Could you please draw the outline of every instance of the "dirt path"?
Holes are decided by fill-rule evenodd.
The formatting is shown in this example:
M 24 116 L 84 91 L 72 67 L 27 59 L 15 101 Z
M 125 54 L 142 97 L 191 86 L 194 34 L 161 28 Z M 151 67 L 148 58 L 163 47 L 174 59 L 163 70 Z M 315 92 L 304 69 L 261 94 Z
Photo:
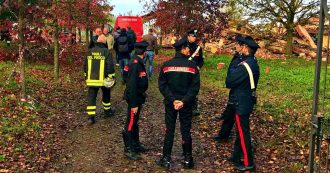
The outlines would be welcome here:
M 161 154 L 163 142 L 164 126 L 164 107 L 162 103 L 162 97 L 157 86 L 157 80 L 154 78 L 151 82 L 148 91 L 148 97 L 141 113 L 140 124 L 141 141 L 145 143 L 151 150 L 147 153 L 142 155 L 143 160 L 137 161 L 130 161 L 124 158 L 123 153 L 123 143 L 121 133 L 126 115 L 126 102 L 122 100 L 122 94 L 125 87 L 118 83 L 112 93 L 112 103 L 117 112 L 114 117 L 104 118 L 100 97 L 98 99 L 98 114 L 97 123 L 91 126 L 85 123 L 72 129 L 66 136 L 66 139 L 63 144 L 64 147 L 54 167 L 60 172 L 161 172 L 166 172 L 156 165 L 155 161 Z M 233 172 L 233 166 L 224 160 L 230 155 L 233 145 L 233 141 L 227 143 L 221 144 L 215 142 L 210 138 L 218 132 L 220 122 L 216 118 L 225 106 L 225 98 L 226 93 L 221 93 L 205 86 L 203 86 L 199 95 L 201 115 L 193 119 L 192 133 L 193 141 L 193 153 L 195 161 L 195 169 L 186 171 L 181 164 L 182 157 L 181 138 L 178 120 L 172 155 L 172 162 L 171 172 Z M 73 114 L 74 124 L 78 124 L 86 119 L 84 112 L 86 91 L 76 95 L 76 97 L 72 102 L 71 107 L 75 107 L 79 109 L 68 113 Z M 260 172 L 264 172 L 263 168 L 259 167 Z M 80 88 L 84 88 L 83 84 L 81 84 Z

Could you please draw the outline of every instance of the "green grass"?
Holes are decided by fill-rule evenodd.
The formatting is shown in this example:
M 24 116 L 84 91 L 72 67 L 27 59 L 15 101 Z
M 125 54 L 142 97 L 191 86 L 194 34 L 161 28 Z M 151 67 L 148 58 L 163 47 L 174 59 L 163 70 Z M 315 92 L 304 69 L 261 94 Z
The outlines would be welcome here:
M 12 76 L 7 85 L 6 81 L 9 77 L 16 63 L 9 61 L 2 61 L 0 64 L 0 73 L 2 74 L 0 77 L 0 89 L 5 91 L 10 94 L 4 94 L 0 95 L 0 114 L 4 115 L 0 119 L 0 138 L 2 137 L 8 140 L 12 139 L 18 135 L 23 135 L 28 134 L 25 132 L 31 131 L 31 129 L 37 133 L 43 129 L 40 125 L 37 120 L 38 116 L 34 113 L 42 111 L 40 105 L 33 100 L 29 100 L 25 102 L 21 102 L 19 97 L 19 93 L 20 87 L 16 81 L 14 76 Z M 52 69 L 52 65 L 37 64 L 27 63 L 26 66 L 26 70 L 25 72 L 26 76 L 27 94 L 35 97 L 36 90 L 39 88 L 45 87 L 46 83 L 45 77 L 47 76 Z M 6 143 L 1 142 L 0 145 L 6 145 Z M 19 72 L 18 66 L 16 71 Z M 19 75 L 17 73 L 16 77 Z
M 295 58 L 289 58 L 285 59 L 257 59 L 260 67 L 260 77 L 258 87 L 258 109 L 271 113 L 278 117 L 284 116 L 283 114 L 289 109 L 303 113 L 310 112 L 313 96 L 314 71 L 315 61 L 307 61 L 303 59 Z M 225 87 L 225 80 L 228 67 L 232 57 L 227 55 L 215 55 L 213 56 L 205 57 L 205 64 L 201 71 L 201 75 L 202 85 L 207 86 L 221 90 L 225 95 L 229 91 Z M 326 114 L 330 108 L 330 97 L 323 102 L 324 76 L 324 63 L 322 66 L 322 70 L 320 86 L 320 111 L 323 111 L 323 104 L 325 108 L 324 113 Z M 163 49 L 158 53 L 168 56 L 173 57 L 175 51 L 171 49 Z M 221 69 L 217 69 L 217 63 L 225 63 L 225 68 Z M 270 67 L 270 73 L 265 72 L 266 67 Z M 330 75 L 327 78 L 327 84 L 330 84 Z M 330 90 L 325 93 L 326 97 L 330 94 Z
M 1 154 L 3 155 L 0 155 L 0 161 L 5 161 L 5 154 Z
M 261 101 L 259 105 L 266 110 L 276 113 L 283 112 L 286 108 L 303 110 L 307 111 L 311 109 L 310 103 L 312 103 L 314 75 L 314 61 L 306 61 L 302 59 L 294 58 L 289 58 L 285 60 L 279 59 L 257 59 L 260 67 L 260 78 L 258 86 L 258 99 Z M 226 73 L 231 59 L 230 56 L 213 56 L 205 58 L 205 64 L 202 70 L 202 79 L 207 85 L 210 84 L 224 90 Z M 220 70 L 217 69 L 217 64 L 221 62 L 225 63 L 225 68 Z M 321 92 L 323 88 L 324 79 L 324 73 L 322 73 Z M 270 73 L 265 72 L 266 67 L 270 67 Z M 328 76 L 327 82 L 329 85 L 330 79 Z M 325 93 L 329 96 L 329 91 Z M 321 99 L 324 95 L 320 95 Z

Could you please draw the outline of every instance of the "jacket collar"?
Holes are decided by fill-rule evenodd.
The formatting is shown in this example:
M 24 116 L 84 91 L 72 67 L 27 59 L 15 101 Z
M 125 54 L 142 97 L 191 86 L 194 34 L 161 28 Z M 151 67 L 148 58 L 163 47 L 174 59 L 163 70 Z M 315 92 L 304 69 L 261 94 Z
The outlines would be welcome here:
M 101 48 L 107 48 L 106 44 L 98 42 L 94 44 L 96 45 L 94 46 Z
M 143 59 L 141 59 L 138 55 L 134 54 L 134 59 L 138 60 L 139 62 L 140 63 L 144 65 Z
M 255 60 L 256 59 L 255 56 L 250 55 L 246 55 L 245 58 L 246 59 L 254 59 Z
M 180 52 L 176 52 L 174 59 L 175 58 L 187 58 L 189 57 L 185 55 Z

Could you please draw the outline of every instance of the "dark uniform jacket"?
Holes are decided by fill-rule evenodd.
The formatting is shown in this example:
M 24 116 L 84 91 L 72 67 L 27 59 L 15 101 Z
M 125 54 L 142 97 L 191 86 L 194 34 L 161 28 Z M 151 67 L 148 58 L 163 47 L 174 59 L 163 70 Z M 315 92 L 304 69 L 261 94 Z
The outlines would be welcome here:
M 94 35 L 96 36 L 92 36 L 90 40 L 90 42 L 88 48 L 90 49 L 94 47 L 95 45 L 96 42 L 97 44 L 98 35 Z
M 145 66 L 141 58 L 140 58 L 136 55 L 135 54 L 132 60 L 131 60 L 127 66 L 125 66 L 124 71 L 124 78 L 126 75 L 126 88 L 124 94 L 124 98 L 132 107 L 136 107 L 139 105 L 143 104 L 145 101 L 146 96 L 145 91 L 147 90 L 148 86 L 148 79 L 146 71 Z
M 226 87 L 231 89 L 233 93 L 232 93 L 235 98 L 236 110 L 238 114 L 243 115 L 247 115 L 251 113 L 253 109 L 254 103 L 253 104 L 252 92 L 250 84 L 250 81 L 247 69 L 246 68 L 242 63 L 245 62 L 249 65 L 252 71 L 254 77 L 255 87 L 257 87 L 258 82 L 260 73 L 259 70 L 259 66 L 257 60 L 252 56 L 246 56 L 246 60 L 241 63 L 235 70 L 228 75 L 227 74 L 226 83 Z
M 203 64 L 204 66 L 203 52 L 201 46 L 197 54 L 195 55 L 197 56 L 192 57 L 192 61 L 195 62 L 196 65 L 200 68 L 202 68 Z M 190 48 L 190 56 L 192 56 L 197 49 L 199 45 L 195 43 L 188 43 L 188 47 Z
M 112 56 L 106 45 L 102 43 L 95 43 L 95 46 L 91 49 L 90 49 L 88 54 L 85 60 L 84 67 L 84 71 L 85 73 L 87 86 L 104 86 L 104 79 L 108 77 L 113 78 L 115 73 L 113 59 L 112 61 Z
M 227 76 L 235 70 L 241 62 L 245 60 L 246 57 L 243 56 L 236 52 L 233 57 L 229 65 L 228 71 L 227 72 Z M 228 103 L 233 104 L 235 100 L 235 96 L 234 98 L 233 93 L 231 89 L 229 93 L 229 98 Z
M 161 69 L 159 79 L 159 87 L 160 91 L 165 98 L 165 104 L 172 104 L 176 100 L 180 100 L 184 102 L 184 104 L 192 104 L 196 97 L 199 91 L 200 87 L 200 76 L 199 71 L 197 67 L 194 62 L 188 60 L 188 57 L 180 53 L 176 53 L 175 57 L 169 61 L 165 62 Z

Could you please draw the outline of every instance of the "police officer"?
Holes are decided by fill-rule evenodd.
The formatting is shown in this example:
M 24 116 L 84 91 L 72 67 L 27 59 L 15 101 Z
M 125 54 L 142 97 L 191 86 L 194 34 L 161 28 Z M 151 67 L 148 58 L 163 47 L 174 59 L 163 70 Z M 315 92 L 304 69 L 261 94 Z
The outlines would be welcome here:
M 138 153 L 147 151 L 147 148 L 140 142 L 139 137 L 139 129 L 138 122 L 142 105 L 145 103 L 146 95 L 145 93 L 148 87 L 148 79 L 145 66 L 143 60 L 145 51 L 148 44 L 147 42 L 141 42 L 135 44 L 135 53 L 133 59 L 129 63 L 129 64 L 125 66 L 124 71 L 124 76 L 127 82 L 126 88 L 124 94 L 124 98 L 127 102 L 128 105 L 126 122 L 123 131 L 123 138 L 125 147 L 124 154 L 128 159 L 132 160 L 136 160 L 140 159 Z
M 235 99 L 233 95 L 233 91 L 231 90 L 230 89 L 228 101 L 225 109 L 220 118 L 223 122 L 220 130 L 217 136 L 214 137 L 214 141 L 215 140 L 219 142 L 227 141 L 230 137 L 231 131 L 235 122 L 235 112 L 236 114 L 234 102 L 235 104 Z M 243 42 L 242 42 L 244 38 L 240 35 L 237 35 L 236 38 L 235 52 L 233 57 L 229 65 L 228 71 L 227 72 L 227 76 L 231 73 L 237 68 L 239 64 L 245 60 L 245 56 L 242 56 L 241 50 L 243 47 Z
M 115 78 L 114 80 L 115 74 L 114 65 L 111 54 L 107 48 L 105 42 L 106 44 L 106 37 L 103 35 L 99 35 L 94 47 L 90 49 L 90 50 L 84 64 L 84 69 L 86 81 L 88 88 L 88 94 L 87 98 L 88 104 L 87 109 L 87 113 L 92 124 L 96 123 L 95 122 L 96 108 L 96 99 L 98 91 L 101 87 L 103 96 L 102 100 L 105 116 L 112 116 L 114 113 L 111 107 L 110 98 L 110 88 L 105 87 L 105 81 L 112 81 L 112 85 L 114 84 Z
M 196 43 L 197 34 L 198 30 L 194 29 L 186 33 L 188 34 L 187 39 L 188 37 L 188 46 L 190 50 L 190 55 L 189 60 L 193 61 L 197 66 L 200 70 L 204 64 L 203 52 L 201 47 Z M 200 113 L 198 109 L 198 100 L 196 96 L 196 99 L 193 104 L 193 114 L 194 116 L 198 116 Z
M 165 118 L 166 130 L 163 149 L 163 156 L 156 163 L 161 166 L 166 168 L 170 167 L 171 154 L 173 142 L 177 113 L 179 116 L 182 138 L 182 145 L 184 157 L 184 161 L 183 162 L 184 168 L 190 169 L 194 166 L 192 154 L 192 141 L 190 129 L 191 129 L 192 111 L 192 105 L 200 89 L 200 77 L 198 68 L 194 62 L 188 60 L 190 53 L 187 37 L 184 37 L 174 44 L 176 51 L 175 57 L 169 61 L 165 62 L 161 69 L 158 82 L 160 91 L 164 97 L 165 109 Z
M 241 40 L 243 44 L 241 52 L 245 56 L 246 60 L 241 63 L 236 69 L 227 76 L 226 81 L 226 87 L 232 90 L 232 93 L 235 98 L 235 119 L 237 127 L 237 134 L 232 155 L 228 160 L 236 165 L 236 169 L 240 171 L 247 171 L 255 169 L 252 152 L 251 143 L 249 119 L 251 112 L 252 114 L 253 107 L 256 102 L 256 97 L 255 93 L 259 78 L 259 66 L 257 61 L 254 55 L 257 50 L 259 46 L 252 37 L 248 36 Z M 243 165 L 240 159 L 243 154 Z

